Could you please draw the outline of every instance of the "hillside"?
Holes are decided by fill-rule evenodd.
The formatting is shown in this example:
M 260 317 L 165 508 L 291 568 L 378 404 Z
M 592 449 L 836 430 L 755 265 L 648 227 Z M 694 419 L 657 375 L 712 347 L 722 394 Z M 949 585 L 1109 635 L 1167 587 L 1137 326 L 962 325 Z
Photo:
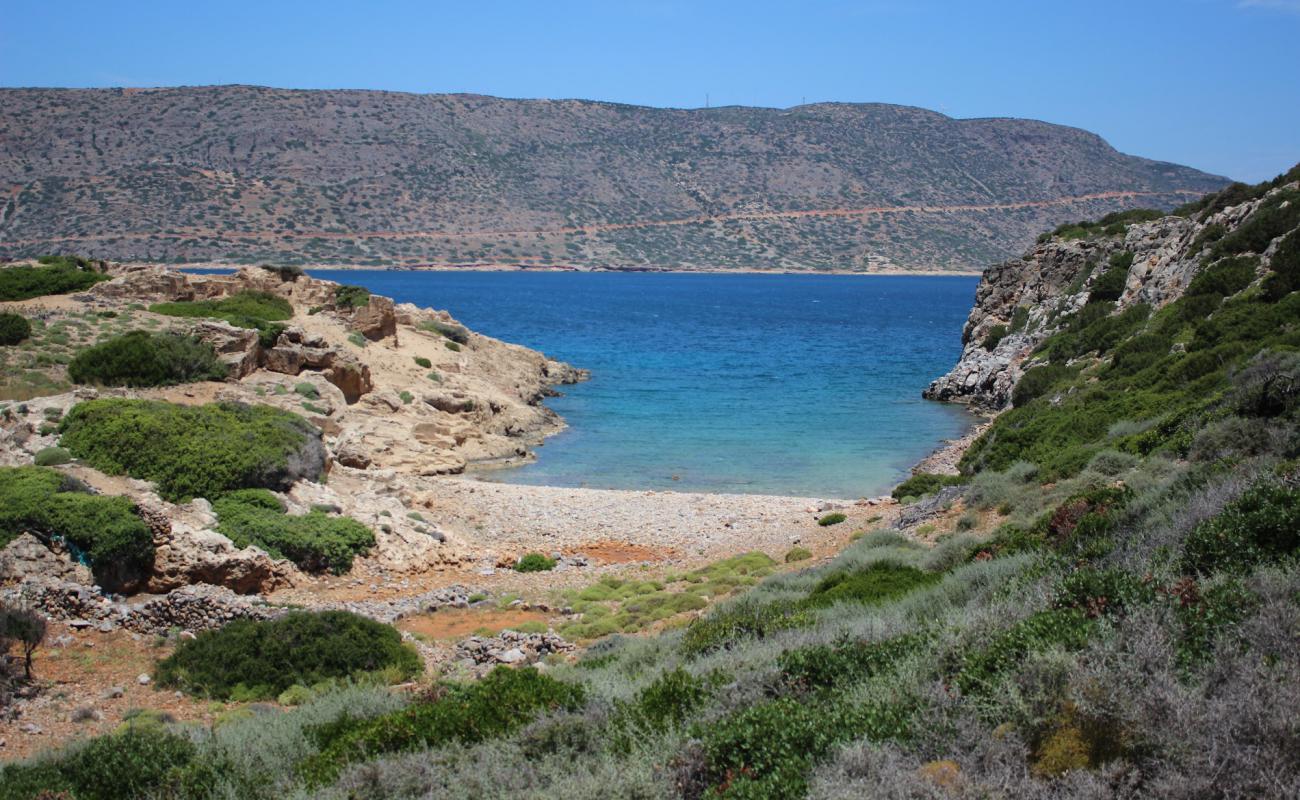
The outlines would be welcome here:
M 0 89 L 0 189 L 0 259 L 60 252 L 123 260 L 316 263 L 385 266 L 504 264 L 625 268 L 884 269 L 977 269 L 1018 252 L 1045 226 L 1138 206 L 1170 208 L 1227 182 L 1193 169 L 1120 154 L 1092 133 L 1025 119 L 954 119 L 923 109 L 885 105 L 816 104 L 791 108 L 660 109 L 575 100 L 510 100 L 468 95 L 420 95 L 363 91 L 296 91 L 240 86 L 145 90 Z

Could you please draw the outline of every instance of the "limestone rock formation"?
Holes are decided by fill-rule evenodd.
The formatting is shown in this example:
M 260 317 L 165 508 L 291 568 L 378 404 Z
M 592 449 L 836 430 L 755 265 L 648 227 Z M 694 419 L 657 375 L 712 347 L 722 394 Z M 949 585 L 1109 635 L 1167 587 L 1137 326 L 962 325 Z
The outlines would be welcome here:
M 962 336 L 964 350 L 957 365 L 922 392 L 928 399 L 965 402 L 977 408 L 996 412 L 1010 405 L 1012 389 L 1025 370 L 1034 364 L 1033 350 L 1059 329 L 1062 318 L 1086 305 L 1089 294 L 1106 270 L 1111 255 L 1128 252 L 1134 256 L 1116 307 L 1121 310 L 1142 302 L 1156 310 L 1181 297 L 1200 267 L 1203 244 L 1202 232 L 1211 226 L 1222 226 L 1223 233 L 1230 233 L 1273 194 L 1288 187 L 1280 187 L 1261 198 L 1225 209 L 1203 220 L 1172 216 L 1128 225 L 1123 234 L 1072 239 L 1053 238 L 1040 243 L 1018 258 L 993 266 L 984 273 Z M 990 342 L 989 336 L 1001 325 L 1006 332 L 999 340 Z

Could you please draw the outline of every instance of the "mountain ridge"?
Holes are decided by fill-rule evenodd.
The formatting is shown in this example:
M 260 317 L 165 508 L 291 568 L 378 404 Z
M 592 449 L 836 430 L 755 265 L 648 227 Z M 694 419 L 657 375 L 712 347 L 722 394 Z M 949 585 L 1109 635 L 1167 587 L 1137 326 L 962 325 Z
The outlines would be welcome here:
M 415 94 L 369 90 L 285 90 L 262 87 L 222 86 L 143 89 L 2 89 L 8 113 L 0 121 L 0 183 L 8 196 L 0 215 L 0 256 L 21 257 L 56 250 L 113 259 L 242 263 L 262 260 L 377 266 L 508 264 L 589 268 L 971 269 L 1015 254 L 1044 226 L 1130 207 L 1131 202 L 1096 195 L 1130 192 L 1163 209 L 1227 183 L 1187 167 L 1120 154 L 1095 133 L 1045 122 L 1001 117 L 957 119 L 926 109 L 888 104 L 814 103 L 783 109 L 743 107 L 664 109 L 586 100 L 508 100 L 481 95 Z M 898 219 L 860 221 L 827 217 L 826 212 L 845 208 L 889 209 Z M 412 235 L 378 244 L 353 235 L 368 230 Z M 950 217 L 907 218 L 921 207 L 943 207 Z M 429 231 L 449 237 L 440 243 L 415 236 Z

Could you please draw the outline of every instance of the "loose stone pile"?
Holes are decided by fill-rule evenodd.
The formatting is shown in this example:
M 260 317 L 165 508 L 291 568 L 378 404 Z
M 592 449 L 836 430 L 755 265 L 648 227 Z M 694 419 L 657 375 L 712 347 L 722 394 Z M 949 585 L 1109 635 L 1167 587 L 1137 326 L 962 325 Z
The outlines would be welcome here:
M 117 602 L 94 587 L 50 579 L 32 579 L 0 591 L 0 603 L 20 605 L 34 609 L 51 619 L 65 621 L 74 627 L 95 627 L 105 632 L 120 628 L 143 634 L 163 634 L 175 629 L 197 631 L 217 628 L 233 620 L 246 618 L 261 619 L 277 616 L 286 610 L 238 595 L 227 588 L 201 584 L 182 588 L 165 595 L 134 604 Z
M 362 615 L 383 623 L 391 623 L 406 616 L 435 611 L 441 608 L 466 608 L 470 606 L 469 597 L 475 592 L 459 584 L 428 591 L 418 595 L 380 600 L 365 600 L 319 605 L 317 609 L 345 610 Z
M 504 630 L 496 636 L 488 638 L 474 636 L 457 643 L 456 655 L 462 665 L 470 668 L 496 664 L 519 665 L 536 663 L 551 653 L 564 653 L 573 651 L 576 646 L 557 634 L 549 631 L 545 633 L 524 633 L 512 630 Z

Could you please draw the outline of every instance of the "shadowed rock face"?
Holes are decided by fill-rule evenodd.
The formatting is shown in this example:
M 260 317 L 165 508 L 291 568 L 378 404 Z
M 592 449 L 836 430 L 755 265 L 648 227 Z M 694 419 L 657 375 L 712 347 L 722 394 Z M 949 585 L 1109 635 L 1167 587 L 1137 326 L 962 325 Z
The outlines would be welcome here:
M 1033 362 L 1033 349 L 1060 329 L 1061 318 L 1083 307 L 1113 255 L 1127 252 L 1134 254 L 1116 310 L 1144 302 L 1157 309 L 1181 297 L 1200 268 L 1204 243 L 1198 238 L 1207 227 L 1219 224 L 1227 234 L 1237 229 L 1256 208 L 1284 186 L 1261 198 L 1227 208 L 1203 220 L 1171 216 L 1148 222 L 1129 225 L 1123 234 L 1067 240 L 1054 238 L 1038 244 L 1020 257 L 986 269 L 976 293 L 976 300 L 963 331 L 964 351 L 956 367 L 923 390 L 923 398 L 967 403 L 993 412 L 1008 407 L 1016 381 Z M 1009 331 L 990 349 L 985 346 L 991 331 L 1002 325 Z
M 576 100 L 507 100 L 482 96 L 353 91 L 299 91 L 227 86 L 147 90 L 0 89 L 0 185 L 18 188 L 0 212 L 0 258 L 56 251 L 134 260 L 219 260 L 388 265 L 502 263 L 579 265 L 624 268 L 709 267 L 861 269 L 886 266 L 977 269 L 1017 252 L 1053 224 L 1135 206 L 1168 207 L 1227 183 L 1193 169 L 1120 154 L 1091 132 L 1029 120 L 955 119 L 923 109 L 880 104 L 818 104 L 790 108 L 659 109 Z

